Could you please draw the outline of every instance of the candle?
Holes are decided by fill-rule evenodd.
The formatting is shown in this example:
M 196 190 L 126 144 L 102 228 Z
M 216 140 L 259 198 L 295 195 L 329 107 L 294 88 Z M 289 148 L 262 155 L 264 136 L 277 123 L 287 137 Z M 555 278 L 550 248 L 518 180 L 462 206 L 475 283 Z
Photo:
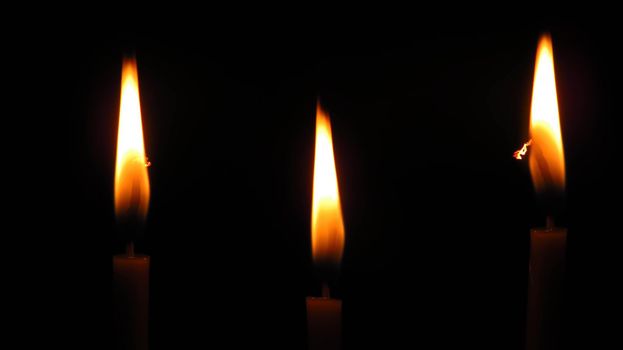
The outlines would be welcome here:
M 310 350 L 318 350 L 322 349 L 331 350 L 339 350 L 341 347 L 341 311 L 342 305 L 341 300 L 330 298 L 328 291 L 328 287 L 324 286 L 323 297 L 308 297 L 306 301 L 307 307 L 308 331 L 308 341 Z
M 133 256 L 129 255 L 117 255 L 113 257 L 114 297 L 116 341 L 116 345 L 118 349 L 148 349 L 148 302 L 149 256 L 137 255 Z
M 149 256 L 135 254 L 133 242 L 141 232 L 148 209 L 150 191 L 143 137 L 136 62 L 134 58 L 128 58 L 123 61 L 121 96 L 115 174 L 115 212 L 119 229 L 127 243 L 126 254 L 113 256 L 114 301 L 116 340 L 117 349 L 148 349 L 148 312 Z
M 530 350 L 537 349 L 558 349 L 560 345 L 560 333 L 563 292 L 563 280 L 567 230 L 554 226 L 554 215 L 559 210 L 565 186 L 565 168 L 563 146 L 560 125 L 555 80 L 552 41 L 547 33 L 540 38 L 536 60 L 531 110 L 530 128 L 532 148 L 529 157 L 529 166 L 533 183 L 547 217 L 546 227 L 531 230 L 530 239 L 529 282 L 526 333 L 526 348 Z
M 526 338 L 526 346 L 527 350 L 540 349 L 558 349 L 560 345 L 560 330 L 563 289 L 563 279 L 565 259 L 566 229 L 547 226 L 543 229 L 531 229 L 530 242 L 529 284 Z
M 316 114 L 316 131 L 313 188 L 311 231 L 313 261 L 320 278 L 323 282 L 322 291 L 322 297 L 307 297 L 308 342 L 310 350 L 333 350 L 341 348 L 341 300 L 335 299 L 330 296 L 329 282 L 335 281 L 344 249 L 344 226 L 339 195 L 332 140 L 331 128 L 329 116 L 318 103 Z

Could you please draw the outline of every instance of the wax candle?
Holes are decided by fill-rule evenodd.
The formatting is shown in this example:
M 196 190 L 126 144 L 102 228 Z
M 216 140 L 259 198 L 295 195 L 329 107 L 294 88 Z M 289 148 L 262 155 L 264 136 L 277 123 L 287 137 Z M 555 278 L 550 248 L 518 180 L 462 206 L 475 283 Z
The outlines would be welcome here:
M 133 241 L 141 232 L 148 208 L 150 192 L 143 138 L 137 70 L 135 58 L 126 58 L 123 63 L 121 96 L 115 174 L 115 210 L 119 231 L 127 243 L 126 254 L 113 256 L 113 270 L 114 292 L 113 296 L 115 331 L 115 344 L 118 349 L 137 349 L 144 350 L 148 348 L 148 312 L 149 266 L 150 260 L 148 256 L 135 254 Z
M 566 229 L 554 227 L 553 215 L 560 210 L 565 184 L 565 166 L 556 90 L 552 42 L 550 37 L 547 33 L 541 37 L 537 51 L 530 118 L 531 150 L 529 157 L 530 172 L 535 189 L 547 217 L 546 227 L 542 229 L 533 229 L 530 234 L 529 282 L 526 333 L 526 348 L 530 350 L 541 349 L 553 350 L 560 348 L 560 333 L 562 309 L 566 239 L 567 233 Z
M 133 255 L 127 254 L 113 256 L 113 263 L 114 293 L 115 313 L 115 336 L 117 349 L 139 349 L 144 350 L 148 349 L 148 324 L 149 266 L 150 260 L 149 256 L 137 254 Z
M 336 279 L 344 248 L 344 226 L 341 208 L 333 149 L 331 127 L 329 117 L 318 102 L 316 113 L 316 134 L 313 185 L 312 214 L 311 226 L 312 252 L 315 267 L 323 283 L 323 294 L 321 298 L 311 297 L 307 298 L 308 342 L 310 350 L 332 350 L 341 348 L 341 300 L 331 298 L 328 282 Z
M 341 347 L 341 316 L 342 302 L 338 299 L 331 298 L 328 289 L 328 286 L 323 286 L 323 297 L 308 297 L 306 301 L 307 308 L 308 330 L 308 337 L 309 349 L 314 350 L 318 349 L 333 350 L 339 350 Z
M 567 229 L 551 227 L 531 230 L 530 241 L 529 286 L 528 299 L 526 345 L 526 349 L 557 349 L 560 345 L 561 318 L 562 312 L 563 281 L 565 261 L 565 252 Z

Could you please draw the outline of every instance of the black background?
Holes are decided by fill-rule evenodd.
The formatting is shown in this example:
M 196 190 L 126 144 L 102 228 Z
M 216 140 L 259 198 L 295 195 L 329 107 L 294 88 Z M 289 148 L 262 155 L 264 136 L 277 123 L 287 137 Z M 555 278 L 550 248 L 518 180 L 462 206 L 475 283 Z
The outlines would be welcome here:
M 6 218 L 17 226 L 7 245 L 15 273 L 15 325 L 23 342 L 36 341 L 76 348 L 109 348 L 112 343 L 112 255 L 124 250 L 114 236 L 113 181 L 122 55 L 133 51 L 137 55 L 146 150 L 152 165 L 149 169 L 152 193 L 146 233 L 136 249 L 151 256 L 151 349 L 259 347 L 305 349 L 305 296 L 319 294 L 310 255 L 310 221 L 316 98 L 320 97 L 332 119 L 335 154 L 347 236 L 338 294 L 343 300 L 344 348 L 442 348 L 519 349 L 523 347 L 528 258 L 529 228 L 544 225 L 544 215 L 538 211 L 526 162 L 513 160 L 512 153 L 526 141 L 536 46 L 540 33 L 548 29 L 553 37 L 559 103 L 567 169 L 567 200 L 563 216 L 556 221 L 569 229 L 567 256 L 565 348 L 615 348 L 622 343 L 616 326 L 619 270 L 620 148 L 621 65 L 616 24 L 596 17 L 532 17 L 507 23 L 503 17 L 494 23 L 477 21 L 419 23 L 426 15 L 411 19 L 375 18 L 348 21 L 341 18 L 260 17 L 225 20 L 212 13 L 206 20 L 127 24 L 130 18 L 105 25 L 44 29 L 20 43 L 5 70 L 18 80 L 20 128 L 4 131 L 21 161 L 8 169 L 19 179 L 8 186 L 20 215 Z

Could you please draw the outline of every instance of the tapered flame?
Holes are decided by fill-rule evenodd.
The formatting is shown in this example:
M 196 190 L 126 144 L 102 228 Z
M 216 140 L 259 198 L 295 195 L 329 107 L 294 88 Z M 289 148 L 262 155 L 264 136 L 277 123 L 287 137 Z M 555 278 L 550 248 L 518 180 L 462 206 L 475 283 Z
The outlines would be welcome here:
M 529 159 L 530 170 L 534 186 L 538 194 L 548 191 L 563 192 L 565 185 L 565 165 L 557 99 L 552 43 L 550 35 L 546 34 L 540 38 L 536 59 L 536 65 L 534 79 L 531 111 L 530 130 L 532 142 L 532 149 Z
M 330 121 L 329 117 L 318 102 L 317 108 L 316 131 L 312 211 L 312 252 L 315 263 L 324 266 L 338 267 L 342 257 L 344 243 L 344 227 L 339 194 L 334 156 Z
M 147 213 L 149 203 L 150 189 L 144 145 L 139 95 L 137 67 L 135 58 L 126 58 L 123 63 L 120 107 L 115 176 L 115 212 L 118 219 L 143 220 Z

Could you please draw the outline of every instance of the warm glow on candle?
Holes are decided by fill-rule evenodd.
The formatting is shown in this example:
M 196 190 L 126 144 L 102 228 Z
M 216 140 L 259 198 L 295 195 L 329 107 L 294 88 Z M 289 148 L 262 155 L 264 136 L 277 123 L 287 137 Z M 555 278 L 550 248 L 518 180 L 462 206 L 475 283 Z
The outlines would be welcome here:
M 558 107 L 554 68 L 553 51 L 551 37 L 546 34 L 541 37 L 538 46 L 534 79 L 531 110 L 530 129 L 532 144 L 529 163 L 532 179 L 537 192 L 551 191 L 562 192 L 565 186 L 565 166 Z
M 149 202 L 150 191 L 144 145 L 139 95 L 137 65 L 134 57 L 123 61 L 121 96 L 115 174 L 115 211 L 118 218 L 129 218 L 143 220 L 147 213 Z
M 344 246 L 344 227 L 339 194 L 333 149 L 331 127 L 329 117 L 318 103 L 317 110 L 315 152 L 313 186 L 312 219 L 312 251 L 315 264 L 338 266 L 341 260 Z

